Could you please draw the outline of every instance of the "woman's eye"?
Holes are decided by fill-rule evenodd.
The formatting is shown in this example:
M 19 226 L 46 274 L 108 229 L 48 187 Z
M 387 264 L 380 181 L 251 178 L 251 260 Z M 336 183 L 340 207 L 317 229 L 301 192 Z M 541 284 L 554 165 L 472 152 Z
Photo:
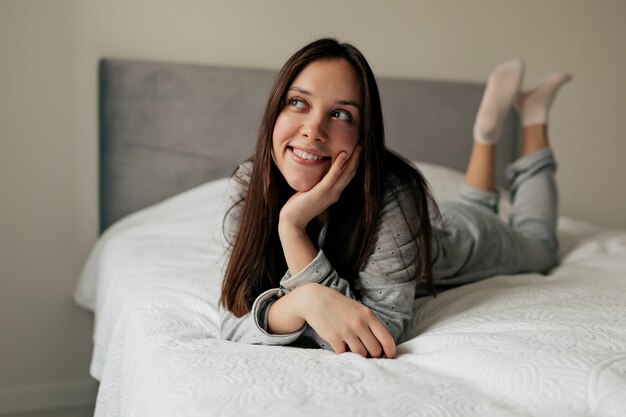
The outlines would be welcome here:
M 298 109 L 302 109 L 306 107 L 306 103 L 303 101 L 297 98 L 292 98 L 288 100 L 288 103 L 289 105 Z
M 333 117 L 341 120 L 350 121 L 352 120 L 352 117 L 350 113 L 346 111 L 342 110 L 337 110 L 331 113 L 332 118 Z

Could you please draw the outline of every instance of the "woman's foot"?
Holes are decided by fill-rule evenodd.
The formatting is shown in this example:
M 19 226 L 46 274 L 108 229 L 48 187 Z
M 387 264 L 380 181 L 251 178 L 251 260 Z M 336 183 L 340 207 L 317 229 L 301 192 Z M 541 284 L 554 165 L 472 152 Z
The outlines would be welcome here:
M 477 114 L 473 130 L 474 140 L 480 143 L 491 145 L 495 144 L 499 139 L 504 121 L 521 87 L 524 74 L 524 63 L 521 59 L 516 59 L 499 64 L 490 74 Z
M 553 100 L 561 86 L 572 79 L 572 75 L 566 72 L 555 72 L 544 79 L 544 81 L 536 88 L 520 95 L 516 100 L 515 107 L 522 117 L 522 126 L 547 124 L 548 114 Z

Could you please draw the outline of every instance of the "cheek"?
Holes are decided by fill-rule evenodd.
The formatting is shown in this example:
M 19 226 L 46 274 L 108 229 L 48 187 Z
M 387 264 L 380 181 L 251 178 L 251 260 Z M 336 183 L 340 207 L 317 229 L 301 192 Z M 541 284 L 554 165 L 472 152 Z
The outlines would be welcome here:
M 357 132 L 351 131 L 349 132 L 342 132 L 336 136 L 337 140 L 334 141 L 333 152 L 336 156 L 341 152 L 345 152 L 349 155 L 351 155 L 359 141 L 359 136 Z
M 279 145 L 283 141 L 287 140 L 293 133 L 294 126 L 294 122 L 286 113 L 281 113 L 278 117 L 275 123 L 272 135 L 273 139 L 274 146 Z
M 284 158 L 283 152 L 285 143 L 288 143 L 293 134 L 293 121 L 283 111 L 278 117 L 274 125 L 272 136 L 272 157 L 275 163 L 282 171 L 282 166 Z
M 282 131 L 283 131 L 282 127 L 281 118 L 279 117 L 276 122 L 273 129 L 272 136 L 272 146 L 274 151 L 276 151 L 279 145 L 280 145 L 281 137 L 283 137 Z

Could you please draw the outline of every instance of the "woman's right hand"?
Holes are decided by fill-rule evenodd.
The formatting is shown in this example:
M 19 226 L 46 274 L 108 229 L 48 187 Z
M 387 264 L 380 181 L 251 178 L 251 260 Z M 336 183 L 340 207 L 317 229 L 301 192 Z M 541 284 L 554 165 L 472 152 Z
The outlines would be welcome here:
M 368 356 L 378 358 L 383 355 L 388 358 L 394 358 L 396 351 L 396 346 L 392 335 L 379 319 L 369 308 L 331 288 L 315 283 L 298 288 L 301 296 L 297 306 L 298 313 L 317 333 L 320 337 L 328 342 L 336 353 L 343 353 L 349 350 L 364 357 Z
M 359 163 L 360 145 L 357 145 L 348 159 L 345 152 L 341 153 L 321 181 L 308 191 L 298 192 L 293 195 L 282 208 L 280 212 L 278 230 L 284 256 L 290 272 L 294 275 L 303 269 L 315 258 L 317 251 L 306 231 L 307 224 L 315 217 L 320 214 L 339 199 L 342 192 L 355 175 Z
M 329 170 L 319 182 L 309 190 L 297 192 L 287 201 L 280 211 L 279 226 L 295 227 L 304 230 L 309 222 L 324 211 L 338 200 L 341 194 L 356 174 L 360 159 L 361 149 L 361 145 L 357 145 L 350 156 L 343 152 L 339 154 L 331 166 Z

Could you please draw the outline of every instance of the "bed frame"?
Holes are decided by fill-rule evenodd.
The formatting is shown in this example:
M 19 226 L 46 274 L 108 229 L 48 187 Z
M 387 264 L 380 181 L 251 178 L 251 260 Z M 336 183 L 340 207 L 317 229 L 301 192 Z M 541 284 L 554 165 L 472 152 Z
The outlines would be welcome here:
M 110 59 L 102 59 L 99 68 L 100 207 L 100 232 L 126 215 L 210 180 L 230 175 L 238 163 L 252 155 L 262 114 L 276 71 L 183 64 Z M 457 82 L 378 78 L 384 114 L 388 147 L 413 160 L 433 162 L 461 170 L 465 169 L 470 148 L 472 127 L 484 86 L 480 84 Z M 512 111 L 506 121 L 498 154 L 498 184 L 504 186 L 504 166 L 516 157 L 520 122 Z

